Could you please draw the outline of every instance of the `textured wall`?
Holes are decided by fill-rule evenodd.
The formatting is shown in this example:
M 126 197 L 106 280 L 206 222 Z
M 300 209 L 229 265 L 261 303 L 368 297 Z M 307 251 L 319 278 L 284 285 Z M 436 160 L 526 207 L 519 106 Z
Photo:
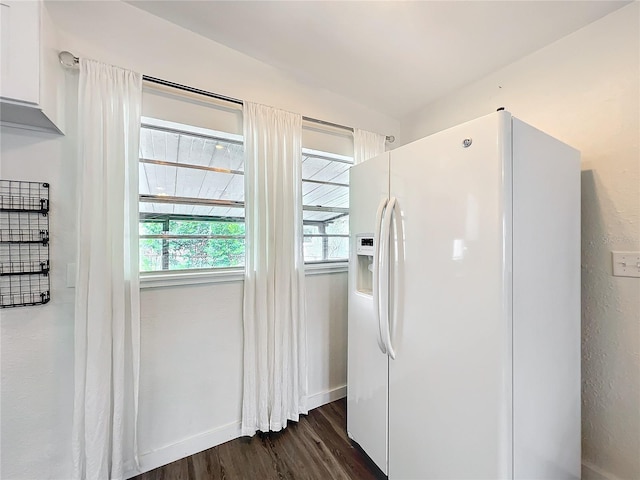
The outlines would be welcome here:
M 640 279 L 611 276 L 611 250 L 640 250 L 640 94 L 640 31 L 639 27 L 640 3 L 634 3 L 454 93 L 403 119 L 401 131 L 404 139 L 408 141 L 490 112 L 503 105 L 521 119 L 582 150 L 582 230 L 583 458 L 585 465 L 585 478 L 640 479 Z

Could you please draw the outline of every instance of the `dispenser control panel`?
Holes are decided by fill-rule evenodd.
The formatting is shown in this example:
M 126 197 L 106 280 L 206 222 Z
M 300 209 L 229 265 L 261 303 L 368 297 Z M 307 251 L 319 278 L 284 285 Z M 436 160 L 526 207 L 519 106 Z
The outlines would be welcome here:
M 371 234 L 362 234 L 356 236 L 356 254 L 361 255 L 374 256 L 374 236 Z

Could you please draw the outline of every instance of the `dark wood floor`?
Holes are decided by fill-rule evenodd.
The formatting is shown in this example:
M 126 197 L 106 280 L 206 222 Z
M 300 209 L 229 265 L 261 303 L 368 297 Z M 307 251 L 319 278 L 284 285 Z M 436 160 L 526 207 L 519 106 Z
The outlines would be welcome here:
M 385 478 L 365 455 L 351 445 L 346 434 L 346 400 L 342 399 L 313 410 L 306 416 L 302 416 L 299 423 L 292 423 L 282 432 L 256 435 L 252 438 L 240 438 L 180 460 L 138 476 L 134 480 L 153 480 L 256 479 L 260 480 L 281 479 L 376 479 Z

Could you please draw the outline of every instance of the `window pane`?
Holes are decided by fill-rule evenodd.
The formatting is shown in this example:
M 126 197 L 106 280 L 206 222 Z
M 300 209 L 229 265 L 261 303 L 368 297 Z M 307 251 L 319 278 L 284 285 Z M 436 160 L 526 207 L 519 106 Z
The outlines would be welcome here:
M 181 220 L 169 220 L 169 234 L 174 235 L 227 235 L 232 236 L 239 235 L 244 236 L 245 232 L 245 227 L 244 223 L 219 222 L 205 221 Z
M 318 237 L 311 237 L 305 235 L 320 234 L 319 225 L 303 225 L 303 231 L 304 235 L 303 242 L 303 252 L 305 261 L 321 261 L 323 253 L 322 244 L 322 239 Z
M 244 244 L 245 224 L 238 222 L 220 222 L 192 219 L 179 220 L 171 219 L 168 215 L 165 222 L 149 221 L 141 221 L 140 226 L 140 265 L 141 271 L 152 271 L 207 268 L 235 267 L 244 265 Z M 166 238 L 143 238 L 147 235 L 166 235 Z M 220 238 L 207 238 L 214 235 Z
M 349 217 L 350 216 L 346 215 L 325 223 L 325 233 L 330 234 L 349 234 Z
M 330 221 L 344 215 L 343 213 L 339 213 L 330 211 L 321 211 L 303 210 L 303 222 L 325 222 Z
M 145 163 L 140 163 L 140 195 L 155 195 L 177 197 L 219 199 L 238 201 L 242 201 L 244 197 L 244 179 L 243 175 L 189 168 Z
M 348 237 L 333 237 L 329 236 L 315 237 L 306 236 L 303 245 L 305 262 L 318 262 L 325 261 L 346 260 L 348 257 Z
M 331 181 L 331 182 L 347 184 L 350 183 L 348 179 L 350 164 L 345 162 L 332 160 L 329 158 L 322 158 L 314 156 L 303 155 L 302 172 L 302 179 L 307 180 Z
M 169 270 L 207 268 L 238 267 L 244 265 L 244 238 L 237 239 L 174 239 L 168 240 L 169 260 Z
M 147 128 L 143 126 L 141 130 L 140 141 L 140 158 L 145 159 L 204 166 L 243 171 L 244 167 L 243 145 L 222 139 L 214 138 L 208 138 L 171 131 L 165 131 L 154 128 Z
M 349 207 L 349 190 L 348 186 L 325 185 L 316 183 L 311 183 L 303 181 L 303 205 L 316 206 L 321 206 L 347 208 Z
M 244 222 L 244 208 L 232 206 L 195 205 L 152 202 L 145 202 L 140 202 L 140 215 L 149 218 L 161 218 L 166 214 L 199 216 L 210 217 L 211 221 L 222 219 L 240 222 Z
M 304 260 L 308 262 L 315 262 L 324 260 L 323 253 L 323 237 L 305 237 L 303 245 Z
M 142 272 L 158 271 L 162 270 L 162 240 L 158 239 L 139 239 L 140 248 L 139 252 L 140 270 Z
M 152 222 L 144 221 L 140 223 L 139 235 L 150 235 L 161 234 L 163 231 L 163 222 Z
M 348 259 L 349 250 L 348 249 L 349 241 L 348 237 L 328 237 L 328 241 L 327 256 L 326 260 L 341 260 Z
M 306 262 L 314 262 L 344 260 L 348 258 L 348 239 L 349 223 L 349 219 L 348 215 L 340 215 L 338 218 L 325 222 L 309 224 L 304 224 L 304 257 Z M 330 236 L 332 235 L 341 235 L 339 236 Z

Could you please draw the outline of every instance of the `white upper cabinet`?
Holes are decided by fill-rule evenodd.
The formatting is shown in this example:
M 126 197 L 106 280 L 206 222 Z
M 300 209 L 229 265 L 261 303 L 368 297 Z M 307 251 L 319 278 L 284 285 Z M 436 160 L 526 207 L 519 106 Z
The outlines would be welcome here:
M 42 1 L 30 0 L 0 0 L 0 46 L 1 50 L 0 69 L 0 118 L 2 125 L 58 133 L 62 133 L 62 90 L 63 72 L 57 58 L 58 51 L 55 41 L 55 32 Z

